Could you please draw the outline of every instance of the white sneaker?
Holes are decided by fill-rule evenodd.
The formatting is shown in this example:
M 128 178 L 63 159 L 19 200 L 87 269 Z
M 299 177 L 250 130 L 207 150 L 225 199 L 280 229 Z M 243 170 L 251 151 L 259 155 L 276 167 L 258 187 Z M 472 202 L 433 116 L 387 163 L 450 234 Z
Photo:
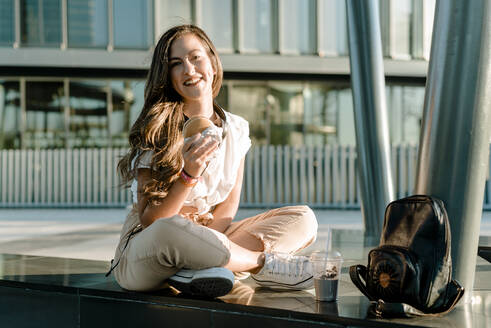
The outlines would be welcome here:
M 314 281 L 313 280 L 312 265 L 307 257 L 303 256 L 296 256 L 287 254 L 271 253 L 265 253 L 265 260 L 263 268 L 256 274 L 252 274 L 251 276 L 254 281 L 261 286 L 276 289 L 288 289 L 301 290 L 313 288 Z
M 168 283 L 184 294 L 214 298 L 225 295 L 233 288 L 234 280 L 234 274 L 228 269 L 221 267 L 215 267 L 206 269 L 198 270 L 182 269 L 174 275 L 168 278 Z

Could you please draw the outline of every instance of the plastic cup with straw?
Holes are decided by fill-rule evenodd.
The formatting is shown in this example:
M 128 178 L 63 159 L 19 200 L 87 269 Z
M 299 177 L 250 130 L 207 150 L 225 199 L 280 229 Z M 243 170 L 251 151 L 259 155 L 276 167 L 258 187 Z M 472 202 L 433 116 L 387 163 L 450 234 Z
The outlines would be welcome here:
M 331 227 L 328 226 L 326 246 L 326 251 L 322 252 L 315 252 L 311 255 L 310 259 L 313 265 L 313 269 L 315 293 L 316 300 L 321 301 L 336 301 L 338 296 L 338 290 L 340 270 L 341 270 L 342 258 L 340 253 L 332 250 L 332 232 Z

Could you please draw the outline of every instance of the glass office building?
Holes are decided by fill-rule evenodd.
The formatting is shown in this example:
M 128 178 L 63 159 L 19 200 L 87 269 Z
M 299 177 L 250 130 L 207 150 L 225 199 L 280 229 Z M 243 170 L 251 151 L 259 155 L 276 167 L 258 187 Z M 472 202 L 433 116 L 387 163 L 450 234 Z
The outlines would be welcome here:
M 199 25 L 208 33 L 218 49 L 223 62 L 225 79 L 218 101 L 225 108 L 244 117 L 250 122 L 251 136 L 255 145 L 319 145 L 330 144 L 353 145 L 355 140 L 349 70 L 345 0 L 26 0 L 0 0 L 0 149 L 104 148 L 126 146 L 129 129 L 142 107 L 146 71 L 149 66 L 152 48 L 163 31 L 176 24 L 191 23 Z M 395 144 L 418 142 L 425 78 L 428 61 L 434 5 L 434 0 L 380 0 L 380 11 L 391 141 Z

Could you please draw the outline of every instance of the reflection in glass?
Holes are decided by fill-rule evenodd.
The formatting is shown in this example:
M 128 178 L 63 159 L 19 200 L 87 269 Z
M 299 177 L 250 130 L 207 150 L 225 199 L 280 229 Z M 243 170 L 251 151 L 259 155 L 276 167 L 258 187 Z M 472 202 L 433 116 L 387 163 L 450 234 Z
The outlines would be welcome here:
M 218 105 L 227 110 L 229 110 L 229 98 L 228 91 L 229 89 L 227 84 L 225 83 L 223 83 L 219 93 L 215 99 L 215 101 Z
M 411 0 L 399 0 L 391 2 L 391 31 L 390 29 L 391 37 L 391 55 L 396 58 L 410 58 L 411 25 L 411 19 L 412 13 Z
M 282 52 L 289 53 L 311 54 L 315 52 L 315 42 L 316 38 L 315 25 L 315 19 L 316 15 L 315 8 L 315 0 L 285 0 L 280 3 L 281 8 L 280 27 L 282 38 L 280 47 Z
M 110 128 L 113 147 L 128 147 L 128 138 L 130 129 L 136 119 L 140 113 L 144 102 L 143 96 L 144 92 L 144 81 L 112 81 L 111 85 L 112 103 L 113 101 Z
M 69 102 L 70 108 L 69 131 L 68 144 L 70 148 L 74 147 L 78 148 L 97 147 L 104 147 L 109 145 L 108 130 L 107 82 L 103 81 L 71 81 L 69 88 Z
M 76 47 L 103 47 L 107 45 L 108 39 L 108 23 L 107 0 L 68 0 L 68 38 L 69 46 Z
M 422 53 L 424 59 L 429 60 L 433 27 L 434 14 L 435 10 L 436 0 L 426 0 L 422 2 L 423 8 L 423 15 L 421 24 L 423 25 L 423 39 L 422 43 L 423 55 Z M 419 22 L 416 23 L 419 24 Z
M 356 139 L 354 121 L 353 101 L 352 97 L 352 93 L 350 88 L 346 88 L 335 91 L 335 98 L 337 117 L 338 115 L 336 128 L 337 136 L 337 143 L 341 145 L 356 145 Z
M 332 56 L 347 55 L 348 53 L 347 38 L 346 5 L 344 0 L 323 0 L 322 6 L 323 10 L 322 15 L 322 19 L 318 22 L 322 39 L 320 41 L 319 54 L 326 56 Z
M 0 149 L 5 149 L 20 148 L 20 128 L 21 124 L 20 109 L 20 102 L 19 81 L 0 81 Z
M 14 40 L 14 0 L 0 0 L 0 45 L 8 45 L 13 44 Z
M 271 133 L 270 138 L 270 143 L 277 145 L 287 144 L 296 145 L 303 144 L 303 135 L 304 131 L 303 122 L 304 105 L 303 86 L 301 83 L 281 83 L 277 82 L 270 84 L 270 92 L 273 97 L 271 102 L 278 105 L 272 107 L 269 112 Z
M 60 0 L 20 0 L 21 16 L 21 40 L 24 45 L 35 46 L 55 46 L 61 44 L 61 5 Z
M 424 101 L 424 87 L 417 87 L 405 86 L 404 89 L 405 89 L 403 97 L 404 111 L 402 117 L 401 124 L 403 125 L 403 129 L 404 133 L 402 138 L 404 143 L 408 143 L 414 145 L 418 145 L 421 125 L 422 116 Z
M 224 51 L 232 51 L 233 47 L 232 6 L 232 0 L 202 0 L 202 16 L 203 28 L 209 36 L 217 49 Z
M 5 81 L 0 81 L 0 148 L 47 148 L 126 147 L 130 128 L 143 108 L 144 80 L 127 80 L 101 81 L 73 80 L 68 83 L 69 107 L 65 107 L 66 101 L 63 81 L 26 81 L 25 115 L 22 114 L 20 81 Z M 216 101 L 227 110 L 243 117 L 249 122 L 251 139 L 255 145 L 322 145 L 327 144 L 356 145 L 351 91 L 347 82 L 257 81 L 226 81 Z M 386 95 L 389 109 L 390 135 L 392 144 L 418 144 L 424 92 L 424 86 L 387 85 Z
M 243 11 L 242 30 L 244 34 L 243 37 L 243 51 L 248 52 L 257 52 L 268 53 L 273 52 L 272 37 L 272 4 L 271 0 L 250 0 L 243 2 Z
M 153 13 L 153 8 L 150 0 L 118 0 L 113 2 L 114 39 L 114 46 L 117 48 L 122 48 L 145 49 L 149 48 L 152 43 L 153 35 L 152 31 L 153 25 L 153 21 L 152 16 L 148 13 Z
M 59 148 L 64 147 L 65 143 L 64 112 L 64 90 L 62 82 L 26 82 L 26 126 L 23 143 L 23 147 L 28 148 Z
M 321 145 L 336 142 L 337 111 L 338 107 L 333 96 L 334 92 L 327 85 L 317 84 L 290 83 L 274 82 L 267 83 L 261 82 L 247 84 L 238 82 L 229 84 L 230 92 L 229 106 L 231 111 L 243 117 L 249 122 L 251 138 L 254 144 L 291 145 Z
M 424 97 L 424 88 L 422 87 L 403 86 L 397 85 L 392 85 L 386 88 L 387 100 L 389 111 L 390 126 L 389 124 L 391 142 L 395 144 L 403 144 L 408 143 L 416 146 L 419 142 L 419 138 L 423 105 Z
M 317 85 L 310 85 L 305 88 L 303 92 L 304 102 L 304 117 L 303 121 L 304 137 L 304 143 L 310 145 L 322 145 L 336 142 L 336 130 L 337 120 L 335 99 L 332 94 L 338 90 L 330 91 L 327 86 Z
M 158 32 L 158 37 L 168 29 L 173 26 L 192 23 L 192 13 L 191 0 L 182 0 L 178 1 L 172 0 L 160 0 L 155 3 L 157 15 L 156 27 Z
M 63 81 L 54 81 L 26 82 L 26 115 L 22 116 L 20 86 L 19 81 L 0 81 L 0 149 L 37 148 L 56 148 L 127 147 L 128 135 L 130 128 L 140 113 L 143 106 L 144 80 L 123 80 L 109 83 L 105 81 L 69 81 L 69 108 L 65 108 L 66 100 Z
M 271 108 L 273 104 L 268 103 L 269 88 L 263 83 L 258 82 L 254 85 L 244 84 L 239 84 L 229 85 L 230 91 L 229 89 L 230 98 L 228 101 L 229 108 L 225 108 L 233 113 L 240 115 L 249 122 L 250 136 L 254 144 L 267 144 L 269 141 L 270 128 L 269 130 L 269 112 L 275 110 Z M 269 99 L 277 106 L 278 105 L 273 96 L 269 95 Z

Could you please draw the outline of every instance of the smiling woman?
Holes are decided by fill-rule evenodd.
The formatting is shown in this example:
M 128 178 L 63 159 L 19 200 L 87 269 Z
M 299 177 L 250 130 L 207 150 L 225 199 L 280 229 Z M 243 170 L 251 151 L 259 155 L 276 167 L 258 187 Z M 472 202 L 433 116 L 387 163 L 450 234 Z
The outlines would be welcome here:
M 197 26 L 183 25 L 169 29 L 160 39 L 155 49 L 145 89 L 145 104 L 130 132 L 130 150 L 119 163 L 118 167 L 122 177 L 133 193 L 133 209 L 126 219 L 110 273 L 114 270 L 117 281 L 123 288 L 140 291 L 161 289 L 167 282 L 182 292 L 211 297 L 224 295 L 233 287 L 234 273 L 240 273 L 240 278 L 250 275 L 259 285 L 284 289 L 304 289 L 313 287 L 312 268 L 306 257 L 292 255 L 314 242 L 317 231 L 317 222 L 312 211 L 307 206 L 292 206 L 272 210 L 238 222 L 232 222 L 239 205 L 245 156 L 251 144 L 248 121 L 223 109 L 214 101 L 222 85 L 222 67 L 216 50 L 206 34 Z M 183 138 L 184 122 L 198 117 L 213 123 L 204 132 Z M 223 138 L 214 138 L 210 128 Z

